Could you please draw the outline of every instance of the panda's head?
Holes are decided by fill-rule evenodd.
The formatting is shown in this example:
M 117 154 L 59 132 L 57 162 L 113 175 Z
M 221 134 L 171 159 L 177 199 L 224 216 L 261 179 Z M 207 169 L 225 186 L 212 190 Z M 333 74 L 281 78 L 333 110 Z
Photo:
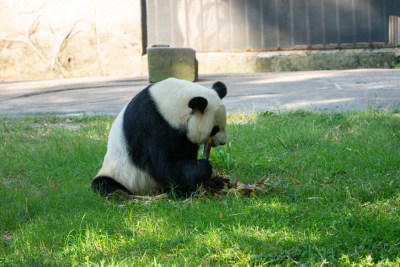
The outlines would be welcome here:
M 171 126 L 177 129 L 185 131 L 188 139 L 192 142 L 200 145 L 211 139 L 213 146 L 223 145 L 227 142 L 226 127 L 226 109 L 221 99 L 227 95 L 227 87 L 221 82 L 217 82 L 213 84 L 211 89 L 205 87 L 191 82 L 171 78 L 153 85 L 149 90 L 155 102 L 160 113 Z
M 222 82 L 217 82 L 213 84 L 212 89 L 207 89 L 213 94 L 202 96 L 196 96 L 190 99 L 187 106 L 191 109 L 190 113 L 191 115 L 188 120 L 187 129 L 187 136 L 193 143 L 202 144 L 211 139 L 214 146 L 223 145 L 227 142 L 227 137 L 225 129 L 226 123 L 226 110 L 221 100 L 227 93 L 227 90 L 225 86 Z

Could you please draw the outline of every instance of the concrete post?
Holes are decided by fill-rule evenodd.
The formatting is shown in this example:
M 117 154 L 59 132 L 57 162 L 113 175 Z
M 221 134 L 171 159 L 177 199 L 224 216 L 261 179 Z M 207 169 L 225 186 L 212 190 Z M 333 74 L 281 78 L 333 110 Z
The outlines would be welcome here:
M 167 45 L 156 45 L 147 49 L 148 57 L 148 61 L 149 81 L 153 83 L 172 77 L 185 80 L 192 81 L 196 81 L 198 77 L 198 63 L 197 63 L 195 50 L 190 48 L 172 48 Z

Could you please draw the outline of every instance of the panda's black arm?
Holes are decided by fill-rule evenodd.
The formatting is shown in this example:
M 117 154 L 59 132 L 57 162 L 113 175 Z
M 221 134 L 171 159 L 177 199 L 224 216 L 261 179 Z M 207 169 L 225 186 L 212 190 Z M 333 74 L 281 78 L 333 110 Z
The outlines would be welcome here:
M 194 163 L 192 162 L 188 164 L 184 164 L 183 169 L 183 178 L 177 180 L 182 180 L 184 181 L 180 181 L 182 185 L 188 184 L 190 190 L 191 190 L 195 189 L 198 184 L 202 182 L 211 178 L 212 172 L 212 167 L 208 160 L 204 159 L 200 159 Z
M 196 160 L 186 160 L 181 158 L 173 157 L 166 157 L 157 165 L 161 168 L 156 168 L 154 174 L 154 178 L 159 182 L 167 186 L 171 184 L 177 185 L 179 189 L 186 191 L 191 191 L 195 190 L 197 185 L 202 182 L 211 178 L 212 172 L 212 167 L 208 160 L 204 159 Z

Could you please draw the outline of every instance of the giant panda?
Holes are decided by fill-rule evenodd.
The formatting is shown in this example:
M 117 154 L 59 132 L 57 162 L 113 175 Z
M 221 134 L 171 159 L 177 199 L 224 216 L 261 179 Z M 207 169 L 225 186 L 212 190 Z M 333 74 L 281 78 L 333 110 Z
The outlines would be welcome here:
M 212 177 L 212 168 L 208 160 L 197 158 L 199 146 L 212 139 L 212 146 L 224 145 L 227 141 L 226 126 L 226 110 L 222 100 L 227 93 L 227 87 L 221 82 L 217 82 L 212 85 L 212 89 L 191 82 L 172 78 L 162 81 L 151 85 L 141 91 L 124 107 L 115 120 L 109 134 L 106 153 L 102 167 L 92 182 L 92 189 L 104 197 L 118 189 L 130 194 L 148 194 L 160 192 L 163 188 L 168 189 L 172 185 L 180 192 L 186 193 L 193 192 L 198 184 Z

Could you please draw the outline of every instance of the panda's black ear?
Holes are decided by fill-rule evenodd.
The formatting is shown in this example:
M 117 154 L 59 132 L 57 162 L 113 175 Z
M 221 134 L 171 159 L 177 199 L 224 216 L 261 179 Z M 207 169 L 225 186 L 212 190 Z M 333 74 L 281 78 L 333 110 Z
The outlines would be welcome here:
M 225 84 L 219 81 L 217 82 L 215 82 L 212 86 L 212 88 L 216 91 L 218 95 L 221 99 L 226 96 L 227 92 L 227 88 L 226 88 Z
M 203 97 L 198 96 L 191 99 L 188 104 L 189 108 L 191 108 L 193 110 L 197 110 L 201 112 L 203 114 L 206 107 L 207 107 L 208 103 L 207 99 L 206 99 Z

